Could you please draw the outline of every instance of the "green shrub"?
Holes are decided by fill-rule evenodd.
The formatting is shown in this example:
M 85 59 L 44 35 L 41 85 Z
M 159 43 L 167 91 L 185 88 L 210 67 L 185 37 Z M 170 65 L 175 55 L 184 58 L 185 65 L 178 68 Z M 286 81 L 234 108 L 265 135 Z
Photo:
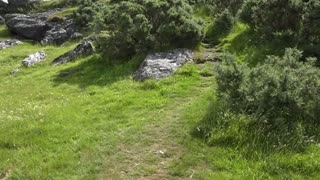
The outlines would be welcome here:
M 218 101 L 225 103 L 225 110 L 237 114 L 242 114 L 250 117 L 250 123 L 245 124 L 248 132 L 261 133 L 262 137 L 280 143 L 291 140 L 301 144 L 302 140 L 306 137 L 311 138 L 313 130 L 319 130 L 320 120 L 319 116 L 320 112 L 320 69 L 314 66 L 315 59 L 309 58 L 304 62 L 300 61 L 303 53 L 295 49 L 287 49 L 283 57 L 273 56 L 269 56 L 264 63 L 252 68 L 244 64 L 237 64 L 231 56 L 227 56 L 223 64 L 219 65 L 217 69 Z
M 196 5 L 208 7 L 208 6 L 213 7 L 213 11 L 212 13 L 214 16 L 221 13 L 225 10 L 227 10 L 234 16 L 237 14 L 240 9 L 242 5 L 244 0 L 190 0 L 188 1 L 192 4 L 196 4 Z
M 220 43 L 220 39 L 228 35 L 230 32 L 233 26 L 235 21 L 233 16 L 232 15 L 229 11 L 230 10 L 225 9 L 221 14 L 217 15 L 217 16 L 214 23 L 210 26 L 206 36 L 210 39 L 211 43 L 216 44 Z
M 91 23 L 95 22 L 97 25 L 96 20 L 97 18 L 103 16 L 105 16 L 105 12 L 107 11 L 107 7 L 104 2 L 100 2 L 97 0 L 77 0 L 77 2 L 72 2 L 80 5 L 76 12 L 73 14 L 75 14 L 75 18 L 78 24 L 84 27 L 89 26 L 92 28 L 93 24 Z
M 319 28 L 320 22 L 320 0 L 272 0 L 268 1 L 262 0 L 246 0 L 243 5 L 239 14 L 241 20 L 249 25 L 254 29 L 263 33 L 270 36 L 271 35 L 282 36 L 283 35 L 295 40 L 295 45 L 304 50 L 307 50 L 308 55 L 318 55 L 320 56 L 315 47 L 320 43 L 320 32 Z
M 224 11 L 222 10 L 228 9 L 231 13 L 232 15 L 236 15 L 241 7 L 243 3 L 244 0 L 211 0 L 217 8 L 216 9 L 220 10 Z
M 273 0 L 269 1 L 261 0 L 246 0 L 244 4 L 240 13 L 240 18 L 254 28 L 258 29 L 267 33 L 296 31 L 298 33 L 300 26 L 299 22 L 302 20 L 303 11 L 303 7 L 302 0 Z
M 151 50 L 181 47 L 185 47 L 192 48 L 199 44 L 203 37 L 203 24 L 201 20 L 197 19 L 193 16 L 193 10 L 189 3 L 185 0 L 174 0 L 176 1 L 162 0 L 153 1 L 147 0 L 130 0 L 128 1 L 112 0 L 108 6 L 102 6 L 106 3 L 101 3 L 101 5 L 93 5 L 92 2 L 79 8 L 78 14 L 79 20 L 85 23 L 91 22 L 96 26 L 100 27 L 100 30 L 104 30 L 108 31 L 108 36 L 104 36 L 104 41 L 99 45 L 108 56 L 115 57 L 127 57 L 134 54 Z M 91 18 L 95 16 L 95 20 Z
M 267 120 L 269 124 L 274 125 L 280 121 L 287 125 L 294 125 L 299 119 L 314 125 L 320 123 L 319 118 L 317 115 L 320 111 L 320 70 L 314 66 L 315 59 L 308 58 L 306 62 L 299 61 L 302 56 L 302 52 L 294 49 L 287 49 L 283 57 L 269 56 L 263 64 L 260 64 L 256 67 L 250 68 L 245 65 L 240 65 L 230 59 L 226 61 L 226 64 L 219 66 L 218 73 L 217 82 L 219 86 L 218 91 L 219 95 L 236 108 L 249 114 L 254 114 L 258 117 L 262 117 L 263 121 Z

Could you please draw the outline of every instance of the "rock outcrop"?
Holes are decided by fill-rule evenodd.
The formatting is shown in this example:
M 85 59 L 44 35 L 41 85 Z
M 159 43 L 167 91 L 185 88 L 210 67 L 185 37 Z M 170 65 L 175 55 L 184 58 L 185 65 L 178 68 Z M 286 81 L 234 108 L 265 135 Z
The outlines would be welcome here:
M 157 53 L 148 55 L 141 65 L 140 66 L 134 77 L 134 79 L 138 81 L 142 81 L 148 79 L 162 79 L 167 77 L 173 74 L 177 69 L 185 64 L 185 63 L 193 61 L 193 54 L 191 50 L 185 49 L 178 49 L 167 52 Z
M 55 9 L 43 13 L 39 13 L 31 15 L 17 14 L 7 14 L 5 17 L 8 28 L 12 33 L 16 34 L 25 38 L 33 40 L 40 41 L 42 45 L 46 45 L 50 44 L 61 45 L 69 39 L 82 37 L 82 34 L 77 32 L 76 28 L 77 29 L 73 19 L 69 17 L 63 18 L 59 18 L 53 15 L 62 9 Z
M 18 45 L 22 44 L 22 42 L 18 40 L 12 39 L 13 40 L 8 40 L 0 41 L 0 50 L 4 49 Z
M 23 37 L 26 38 L 34 40 L 42 40 L 46 32 L 49 28 L 45 21 L 43 21 L 40 19 L 34 18 L 34 17 L 22 14 L 9 14 L 5 16 L 6 22 L 7 25 L 9 30 L 13 33 Z
M 66 63 L 73 61 L 78 58 L 90 55 L 94 52 L 94 48 L 91 40 L 85 40 L 85 41 L 78 45 L 77 46 L 74 50 L 70 51 L 55 59 L 52 63 L 54 65 L 58 65 Z
M 36 64 L 37 63 L 44 61 L 46 59 L 46 55 L 44 51 L 39 51 L 34 54 L 29 55 L 29 56 L 22 61 L 22 64 L 26 67 L 30 67 Z
M 44 38 L 41 42 L 42 45 L 46 45 L 51 44 L 60 45 L 67 41 L 68 39 L 72 39 L 72 37 L 76 32 L 78 36 L 83 36 L 82 34 L 77 32 L 76 29 L 77 29 L 75 25 L 74 20 L 70 18 L 67 18 L 60 21 L 51 21 L 53 20 L 47 21 L 47 25 L 48 25 L 50 30 L 47 31 Z
M 66 30 L 62 28 L 58 28 L 54 27 L 54 28 L 46 32 L 45 37 L 40 41 L 41 45 L 46 45 L 53 44 L 60 45 L 66 41 L 69 37 L 69 36 Z

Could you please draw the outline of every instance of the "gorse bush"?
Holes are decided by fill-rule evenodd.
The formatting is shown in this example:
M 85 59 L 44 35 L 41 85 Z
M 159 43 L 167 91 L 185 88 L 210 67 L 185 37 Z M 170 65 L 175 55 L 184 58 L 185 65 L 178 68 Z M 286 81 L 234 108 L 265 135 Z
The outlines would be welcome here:
M 240 15 L 241 19 L 248 24 L 254 28 L 258 29 L 267 33 L 279 32 L 294 31 L 298 32 L 300 24 L 299 22 L 302 20 L 302 12 L 303 14 L 302 4 L 296 0 L 273 0 L 269 1 L 261 0 L 246 0 L 242 8 Z
M 238 64 L 229 58 L 225 63 L 219 66 L 217 79 L 219 96 L 229 103 L 230 107 L 235 110 L 249 114 L 253 114 L 265 123 L 269 124 L 275 129 L 280 122 L 289 128 L 294 126 L 297 121 L 303 121 L 313 126 L 320 123 L 318 115 L 320 112 L 320 70 L 314 66 L 315 59 L 310 58 L 303 62 L 299 61 L 302 56 L 302 52 L 294 49 L 287 49 L 283 57 L 269 56 L 263 64 L 260 64 L 256 67 L 250 68 L 245 65 Z
M 262 32 L 266 34 L 273 34 L 278 33 L 283 34 L 287 34 L 291 35 L 297 39 L 298 43 L 301 41 L 307 40 L 308 42 L 319 43 L 319 29 L 317 25 L 320 24 L 319 16 L 320 8 L 320 0 L 272 0 L 268 1 L 262 0 L 246 0 L 243 5 L 241 10 L 239 14 L 240 19 L 244 22 L 248 24 L 253 28 Z
M 262 0 L 245 0 L 239 13 L 239 19 L 250 26 L 254 30 L 263 36 L 265 36 L 269 39 L 282 39 L 283 43 L 290 43 L 290 47 L 296 47 L 304 51 L 304 56 L 314 56 L 320 59 L 319 47 L 320 39 L 319 40 L 320 34 L 319 28 L 320 22 L 320 0 L 272 0 L 268 1 Z
M 287 49 L 283 57 L 273 56 L 269 56 L 264 63 L 252 68 L 244 64 L 237 64 L 231 56 L 227 56 L 224 62 L 217 67 L 218 101 L 223 102 L 225 111 L 228 111 L 237 114 L 247 115 L 251 121 L 247 125 L 247 131 L 255 130 L 260 135 L 271 138 L 278 143 L 289 140 L 288 137 L 296 139 L 295 143 L 300 143 L 304 140 L 313 136 L 312 132 L 320 126 L 320 69 L 314 66 L 315 58 L 306 59 L 305 62 L 300 61 L 303 53 L 295 49 Z
M 223 11 L 227 9 L 234 17 L 237 14 L 240 9 L 242 5 L 244 0 L 189 0 L 190 3 L 193 4 L 205 6 L 212 6 L 214 10 L 213 15 L 222 13 Z
M 191 48 L 197 45 L 202 40 L 204 33 L 203 22 L 193 16 L 193 9 L 187 1 L 183 0 L 174 0 L 176 1 L 162 0 L 153 1 L 145 0 L 130 0 L 126 1 L 114 0 L 107 6 L 99 5 L 98 9 L 92 2 L 80 8 L 78 12 L 78 17 L 83 17 L 85 23 L 92 21 L 98 27 L 104 27 L 104 30 L 109 32 L 105 38 L 104 43 L 100 44 L 103 49 L 109 56 L 116 57 L 126 57 L 141 52 L 149 50 L 177 47 L 187 47 Z M 95 17 L 99 20 L 94 21 L 91 17 Z
M 229 34 L 235 22 L 235 20 L 231 13 L 230 13 L 228 9 L 225 9 L 222 13 L 216 16 L 214 23 L 210 26 L 208 31 L 206 35 L 206 37 L 210 39 L 211 43 L 216 44 L 218 44 L 220 39 Z
M 237 14 L 243 3 L 243 0 L 208 0 L 206 1 L 211 1 L 215 6 L 217 10 L 224 11 L 222 10 L 228 9 L 234 17 Z
M 79 4 L 79 8 L 78 9 L 75 13 L 75 17 L 78 24 L 85 27 L 86 26 L 96 26 L 101 25 L 96 20 L 98 17 L 105 16 L 105 13 L 107 9 L 105 3 L 99 2 L 96 0 L 78 0 L 75 2 L 73 3 Z

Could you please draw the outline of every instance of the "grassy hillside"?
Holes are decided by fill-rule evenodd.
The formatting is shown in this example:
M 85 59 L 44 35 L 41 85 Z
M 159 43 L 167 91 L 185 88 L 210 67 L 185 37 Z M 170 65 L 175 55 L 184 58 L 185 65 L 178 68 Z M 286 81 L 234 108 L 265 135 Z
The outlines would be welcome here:
M 56 46 L 44 46 L 32 41 L 22 40 L 23 44 L 0 51 L 0 179 L 209 179 L 320 179 L 320 145 L 313 142 L 302 151 L 286 148 L 287 144 L 280 144 L 284 151 L 275 151 L 273 147 L 256 145 L 256 137 L 250 137 L 254 140 L 246 144 L 234 143 L 234 141 L 248 138 L 242 127 L 246 127 L 250 121 L 250 117 L 242 114 L 230 113 L 228 109 L 219 114 L 213 112 L 222 105 L 218 103 L 217 70 L 218 62 L 206 62 L 202 64 L 187 63 L 172 76 L 161 81 L 151 80 L 139 82 L 133 80 L 133 75 L 145 57 L 144 51 L 139 51 L 131 58 L 118 60 L 103 57 L 103 51 L 61 66 L 52 66 L 51 62 L 57 57 L 74 48 L 79 42 L 69 42 L 60 47 Z M 212 14 L 212 7 L 200 5 L 191 6 L 195 11 L 193 16 L 201 19 L 202 28 L 207 31 L 206 36 L 194 50 L 199 53 L 213 50 L 219 54 L 226 52 L 232 53 L 238 62 L 254 67 L 263 62 L 267 55 L 283 55 L 285 48 L 296 46 L 290 40 L 270 38 L 252 30 L 247 24 L 237 21 L 232 25 L 230 31 L 223 29 L 222 34 L 213 34 L 215 18 Z M 21 67 L 21 62 L 25 57 L 40 50 L 44 50 L 48 59 L 30 68 Z M 63 0 L 45 1 L 34 9 L 34 12 L 65 6 Z M 215 128 L 210 120 L 214 116 L 224 117 L 231 121 L 224 122 L 228 128 Z M 77 7 L 69 7 L 48 18 L 61 17 L 73 14 Z M 0 40 L 13 38 L 5 26 L 0 26 Z M 101 43 L 103 49 L 111 44 Z M 137 37 L 145 37 L 143 33 L 139 32 Z M 140 30 L 140 25 L 132 23 Z M 106 7 L 94 7 L 100 10 Z M 135 8 L 129 4 L 129 9 Z M 126 22 L 120 25 L 128 26 Z M 215 129 L 209 132 L 208 128 Z
M 283 55 L 285 48 L 294 47 L 293 43 L 280 38 L 276 39 L 269 38 L 262 35 L 256 32 L 251 29 L 247 25 L 240 22 L 237 22 L 232 28 L 230 33 L 220 38 L 221 43 L 217 46 L 221 49 L 230 53 L 234 54 L 239 62 L 244 62 L 248 63 L 252 65 L 256 65 L 261 62 L 265 59 L 267 55 Z
M 62 47 L 51 46 L 45 47 L 25 41 L 23 45 L 18 46 L 1 51 L 0 64 L 0 163 L 0 178 L 9 177 L 13 179 L 134 179 L 138 178 L 151 179 L 163 178 L 168 179 L 232 179 L 307 178 L 315 178 L 319 176 L 319 150 L 317 146 L 311 147 L 304 153 L 299 154 L 291 153 L 266 156 L 257 154 L 252 159 L 235 148 L 224 145 L 207 146 L 205 142 L 193 135 L 192 131 L 198 127 L 207 112 L 208 103 L 214 96 L 215 83 L 212 77 L 205 78 L 200 75 L 212 70 L 212 64 L 197 65 L 187 64 L 172 77 L 159 82 L 154 81 L 136 82 L 132 81 L 132 75 L 144 56 L 137 56 L 126 63 L 116 64 L 110 63 L 98 55 L 93 55 L 70 64 L 54 67 L 49 64 L 54 58 L 73 48 L 76 43 L 70 43 Z M 46 61 L 31 68 L 23 68 L 19 65 L 24 57 L 41 49 L 49 55 Z M 230 34 L 230 45 L 242 34 Z M 1 27 L 1 38 L 7 38 L 8 33 L 5 28 Z M 9 73 L 16 69 L 21 69 L 15 76 Z
M 128 146 L 140 141 L 141 132 L 148 125 L 163 121 L 162 116 L 166 108 L 179 99 L 183 101 L 184 97 L 192 96 L 195 88 L 203 82 L 199 75 L 200 70 L 193 64 L 187 65 L 173 77 L 160 82 L 152 81 L 141 83 L 132 81 L 132 75 L 143 58 L 139 56 L 127 63 L 121 64 L 109 64 L 97 54 L 70 64 L 56 67 L 51 66 L 50 62 L 56 57 L 74 47 L 72 43 L 62 47 L 43 47 L 25 41 L 23 45 L 7 49 L 1 51 L 0 86 L 0 137 L 0 171 L 1 177 L 8 176 L 15 178 L 29 179 L 39 179 L 58 178 L 65 179 L 92 178 L 97 176 L 107 166 L 104 162 L 113 154 L 118 154 L 119 146 L 124 143 Z M 21 61 L 28 55 L 42 49 L 47 53 L 47 61 L 31 68 L 20 68 Z M 18 68 L 20 70 L 17 75 L 11 75 L 10 72 Z M 146 169 L 140 176 L 154 171 Z

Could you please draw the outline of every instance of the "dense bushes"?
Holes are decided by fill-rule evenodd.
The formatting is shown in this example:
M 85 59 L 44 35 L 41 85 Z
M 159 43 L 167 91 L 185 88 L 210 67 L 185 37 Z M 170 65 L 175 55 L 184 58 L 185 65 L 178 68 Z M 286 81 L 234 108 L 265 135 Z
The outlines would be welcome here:
M 253 28 L 262 32 L 266 34 L 286 34 L 290 35 L 296 39 L 298 44 L 299 43 L 306 40 L 310 43 L 319 43 L 319 29 L 317 25 L 320 24 L 319 12 L 320 12 L 320 0 L 273 0 L 269 1 L 261 0 L 246 0 L 244 3 L 240 13 L 239 14 L 241 20 L 248 24 Z
M 300 23 L 299 23 L 302 19 L 303 13 L 303 9 L 302 2 L 295 0 L 273 0 L 269 1 L 259 0 L 247 0 L 244 4 L 240 14 L 241 19 L 248 24 L 254 28 L 261 30 L 267 33 L 292 31 L 290 32 L 298 32 L 300 27 Z
M 219 14 L 225 10 L 227 9 L 234 17 L 238 12 L 242 5 L 244 0 L 189 0 L 190 3 L 202 6 L 209 7 L 207 6 L 212 6 L 214 10 L 213 15 L 218 14 Z
M 285 54 L 282 58 L 275 56 L 269 56 L 266 60 L 264 64 L 260 64 L 256 67 L 250 69 L 245 65 L 237 65 L 234 61 L 228 60 L 226 65 L 219 66 L 217 80 L 219 87 L 218 91 L 220 96 L 236 109 L 240 111 L 244 111 L 249 114 L 254 114 L 261 119 L 266 120 L 276 129 L 276 124 L 283 120 L 283 124 L 290 125 L 295 124 L 295 121 L 302 120 L 312 124 L 316 124 L 320 123 L 320 119 L 317 115 L 320 111 L 320 70 L 314 67 L 314 59 L 309 59 L 305 62 L 299 61 L 302 56 L 300 51 L 293 49 L 287 49 Z
M 246 65 L 242 64 L 237 64 L 231 56 L 226 57 L 225 62 L 217 67 L 218 102 L 221 103 L 219 112 L 215 109 L 216 113 L 211 115 L 211 120 L 214 128 L 229 128 L 232 123 L 228 124 L 229 119 L 226 120 L 226 114 L 231 118 L 237 119 L 233 125 L 237 125 L 239 129 L 245 129 L 246 133 L 254 131 L 254 138 L 264 137 L 266 141 L 272 141 L 277 144 L 287 143 L 296 146 L 298 142 L 301 145 L 312 137 L 312 130 L 319 128 L 320 122 L 320 70 L 314 66 L 315 59 L 309 58 L 305 62 L 301 62 L 302 52 L 294 49 L 287 49 L 283 57 L 270 56 L 266 59 L 264 64 L 260 64 L 256 67 L 250 68 Z M 240 122 L 242 114 L 248 117 L 244 127 Z M 218 113 L 224 114 L 222 118 Z
M 84 19 L 83 22 L 89 21 L 93 22 L 92 17 L 96 17 L 99 21 L 94 22 L 94 24 L 104 28 L 108 31 L 108 35 L 101 46 L 108 55 L 113 57 L 117 56 L 126 57 L 136 53 L 151 50 L 172 47 L 194 47 L 202 40 L 204 28 L 202 22 L 194 17 L 192 8 L 186 0 L 174 0 L 176 1 L 162 0 L 153 1 L 145 0 L 140 0 L 118 1 L 113 0 L 108 6 L 98 5 L 98 7 L 92 2 L 81 7 L 78 12 L 78 17 L 85 17 L 80 19 Z
M 226 9 L 227 9 L 235 16 L 237 14 L 243 3 L 243 0 L 211 0 L 212 4 L 213 3 L 217 10 L 224 11 Z M 209 0 L 207 0 L 209 1 L 211 1 Z
M 88 25 L 89 26 L 94 26 L 93 22 L 94 23 L 96 23 L 95 19 L 98 17 L 104 16 L 104 14 L 107 9 L 104 3 L 98 2 L 96 1 L 98 0 L 77 0 L 77 2 L 72 2 L 74 3 L 78 3 L 80 4 L 78 9 L 75 13 L 75 17 L 77 21 L 78 24 L 84 26 L 84 27 Z
M 209 38 L 210 43 L 214 44 L 218 44 L 220 43 L 220 39 L 228 35 L 230 32 L 235 22 L 235 19 L 228 9 L 225 9 L 223 12 L 217 15 L 216 16 L 215 20 L 210 26 L 208 30 L 206 36 L 208 40 Z

